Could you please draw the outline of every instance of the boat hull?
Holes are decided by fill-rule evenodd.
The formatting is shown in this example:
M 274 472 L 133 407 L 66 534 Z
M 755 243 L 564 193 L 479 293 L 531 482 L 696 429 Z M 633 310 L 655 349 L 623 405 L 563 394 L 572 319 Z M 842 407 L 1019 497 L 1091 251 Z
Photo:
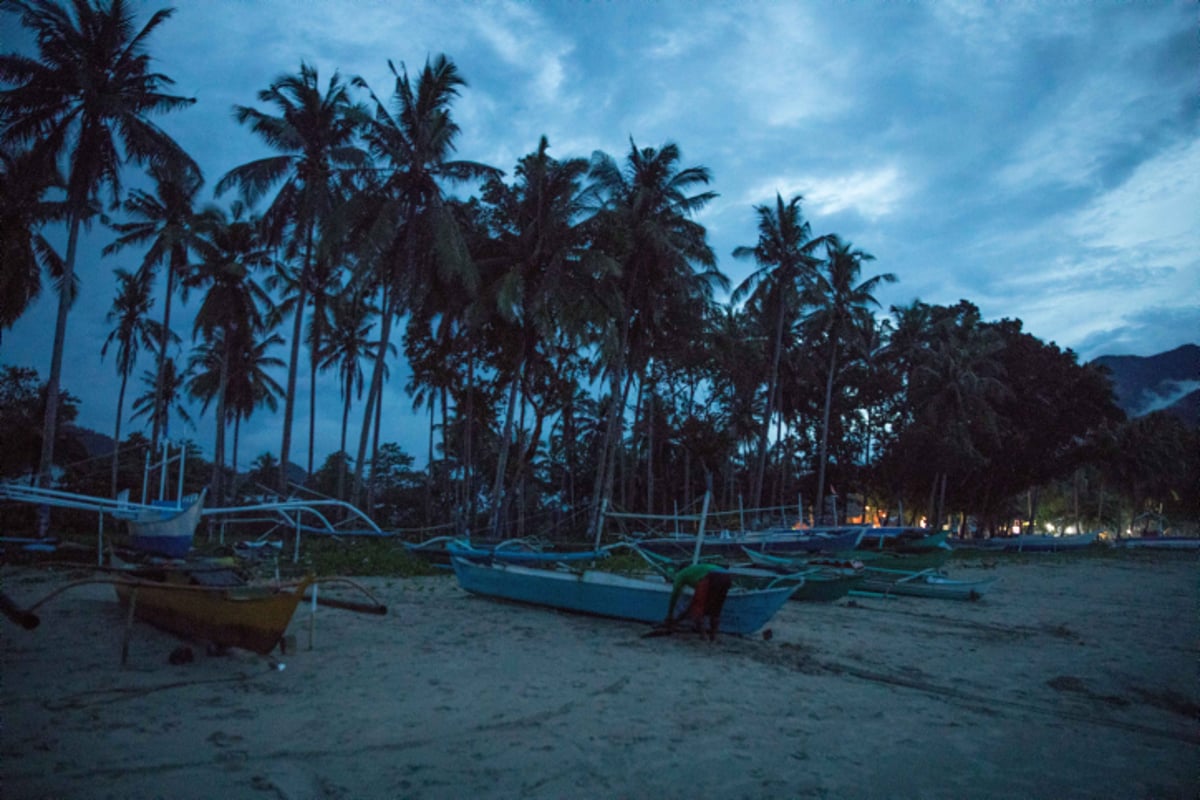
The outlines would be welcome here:
M 1200 549 L 1200 538 L 1192 537 L 1128 537 L 1115 540 L 1114 545 L 1124 548 L 1145 549 L 1180 550 L 1195 550 Z
M 854 549 L 862 539 L 864 528 L 850 528 L 819 532 L 786 529 L 775 531 L 762 531 L 730 536 L 716 535 L 703 541 L 701 551 L 704 556 L 739 556 L 744 548 L 780 555 L 828 553 Z M 680 536 L 642 539 L 635 541 L 638 547 L 652 553 L 673 558 L 691 558 L 695 552 L 696 540 L 694 536 Z
M 885 549 L 881 550 L 863 549 L 841 554 L 843 557 L 860 561 L 869 568 L 897 570 L 916 572 L 928 569 L 939 569 L 945 566 L 953 550 L 947 547 L 938 547 L 922 552 L 902 552 Z
M 480 563 L 461 558 L 452 558 L 452 564 L 460 586 L 466 591 L 480 595 L 592 615 L 656 624 L 664 621 L 673 586 L 664 580 L 635 578 L 594 570 L 573 571 L 545 569 L 502 563 Z M 754 590 L 732 588 L 728 594 L 720 619 L 721 630 L 726 633 L 749 634 L 761 629 L 786 602 L 798 587 L 785 587 Z M 691 591 L 685 589 L 672 614 L 677 614 L 690 602 Z
M 1003 549 L 1007 552 L 1054 552 L 1084 549 L 1100 545 L 1099 532 L 1068 536 L 1033 535 L 1027 534 L 1003 539 Z
M 523 549 L 512 547 L 476 547 L 460 542 L 451 542 L 446 545 L 447 551 L 451 557 L 459 557 L 478 562 L 491 562 L 495 561 L 520 564 L 548 564 L 593 561 L 609 557 L 606 550 L 585 550 L 571 551 L 553 550 L 543 551 Z
M 803 578 L 803 583 L 792 596 L 792 600 L 814 602 L 834 602 L 860 586 L 865 576 L 865 572 L 860 562 L 846 561 L 844 565 L 834 565 L 829 562 L 811 561 L 803 558 L 791 558 L 759 553 L 746 547 L 743 551 L 753 564 L 785 576 L 790 574 Z
M 203 507 L 205 492 L 201 493 L 190 505 L 183 509 L 169 508 L 131 512 L 127 514 L 118 513 L 117 516 L 127 522 L 130 538 L 130 545 L 135 549 L 145 553 L 173 558 L 185 558 L 190 550 Z
M 225 647 L 236 647 L 262 654 L 268 653 L 281 641 L 308 583 L 286 589 L 276 589 L 264 586 L 245 586 L 216 589 L 163 582 L 139 580 L 118 583 L 115 590 L 122 606 L 127 607 L 134 602 L 134 617 L 181 637 Z
M 858 589 L 860 591 L 890 595 L 901 595 L 918 597 L 963 600 L 976 600 L 983 596 L 997 579 L 991 578 L 979 581 L 960 581 L 933 574 L 900 574 L 868 569 L 866 578 Z
M 808 602 L 833 602 L 846 596 L 853 590 L 860 588 L 865 578 L 864 574 L 846 575 L 833 575 L 825 574 L 819 571 L 804 574 L 804 584 L 793 595 L 792 600 Z

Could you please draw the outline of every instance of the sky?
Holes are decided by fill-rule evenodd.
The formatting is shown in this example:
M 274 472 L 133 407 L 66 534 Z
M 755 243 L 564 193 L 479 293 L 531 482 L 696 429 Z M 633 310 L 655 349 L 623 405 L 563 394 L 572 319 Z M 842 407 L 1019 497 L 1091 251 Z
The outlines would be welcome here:
M 718 198 L 699 214 L 722 270 L 736 286 L 754 267 L 731 252 L 757 240 L 755 206 L 800 195 L 814 234 L 835 233 L 874 256 L 863 277 L 889 271 L 900 279 L 876 292 L 884 313 L 891 305 L 972 301 L 987 320 L 1020 318 L 1027 332 L 1090 360 L 1101 355 L 1151 355 L 1200 340 L 1200 56 L 1197 6 L 1188 0 L 939 2 L 864 0 L 793 2 L 650 0 L 491 2 L 357 0 L 179 0 L 175 14 L 148 40 L 155 70 L 175 79 L 174 92 L 198 100 L 192 108 L 157 119 L 202 166 L 210 190 L 229 169 L 271 152 L 231 115 L 234 104 L 257 106 L 256 93 L 304 62 L 317 67 L 323 86 L 336 70 L 346 79 L 360 75 L 381 98 L 392 92 L 389 60 L 415 74 L 430 55 L 447 54 L 468 82 L 452 111 L 461 127 L 457 156 L 511 171 L 545 134 L 555 158 L 588 157 L 597 149 L 622 160 L 631 146 L 679 145 L 684 166 L 707 166 Z M 69 318 L 62 385 L 82 400 L 79 425 L 112 433 L 119 381 L 113 357 L 99 358 L 115 287 L 112 269 L 137 267 L 140 254 L 99 257 L 113 234 L 96 225 L 84 242 L 77 268 L 84 294 Z M 32 367 L 48 376 L 56 299 L 50 291 L 0 341 L 0 363 Z M 386 387 L 383 441 L 396 441 L 423 464 L 429 431 L 428 416 L 414 414 L 398 373 Z M 338 448 L 341 405 L 332 375 L 318 383 L 316 464 Z M 279 455 L 281 416 L 261 413 L 242 429 L 241 468 L 265 450 Z M 12 15 L 0 14 L 0 49 L 34 54 Z M 304 464 L 307 445 L 308 392 L 299 392 L 292 460 Z M 211 455 L 212 409 L 185 433 Z M 186 341 L 197 301 L 194 297 L 175 318 Z M 134 1 L 140 25 L 166 3 Z M 151 366 L 147 355 L 134 376 Z

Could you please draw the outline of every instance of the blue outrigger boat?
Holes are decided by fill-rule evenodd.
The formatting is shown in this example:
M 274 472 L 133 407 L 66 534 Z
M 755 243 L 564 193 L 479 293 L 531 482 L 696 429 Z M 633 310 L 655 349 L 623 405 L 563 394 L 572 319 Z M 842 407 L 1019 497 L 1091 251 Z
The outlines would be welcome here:
M 112 512 L 113 516 L 126 522 L 129 529 L 131 547 L 149 554 L 181 559 L 188 555 L 203 508 L 206 490 L 179 503 L 157 503 L 150 507 L 142 507 L 135 510 L 117 510 Z
M 672 591 L 672 583 L 661 576 L 637 577 L 590 569 L 547 568 L 495 561 L 486 562 L 455 556 L 451 562 L 461 588 L 474 594 L 593 615 L 656 624 L 663 623 Z M 729 591 L 721 616 L 721 632 L 749 635 L 762 628 L 784 605 L 799 586 L 792 584 L 772 588 L 752 589 L 735 586 Z M 672 615 L 677 615 L 691 600 L 692 591 L 684 590 Z

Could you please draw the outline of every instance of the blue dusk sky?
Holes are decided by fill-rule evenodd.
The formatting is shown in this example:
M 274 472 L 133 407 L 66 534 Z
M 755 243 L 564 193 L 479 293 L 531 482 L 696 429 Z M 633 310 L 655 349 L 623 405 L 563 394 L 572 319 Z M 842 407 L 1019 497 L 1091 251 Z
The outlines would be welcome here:
M 1029 332 L 1089 359 L 1106 354 L 1149 355 L 1200 339 L 1200 54 L 1197 5 L 1186 0 L 1131 2 L 848 2 L 575 2 L 396 2 L 392 0 L 184 0 L 148 42 L 157 70 L 175 79 L 174 92 L 198 99 L 192 109 L 158 118 L 206 172 L 207 195 L 225 171 L 270 152 L 232 117 L 232 105 L 256 105 L 256 93 L 304 61 L 318 68 L 323 85 L 333 73 L 363 77 L 380 97 L 391 94 L 389 59 L 415 73 L 431 54 L 449 55 L 469 83 L 452 110 L 462 130 L 457 155 L 511 171 L 544 133 L 556 158 L 588 156 L 599 149 L 623 160 L 631 139 L 640 146 L 680 145 L 684 166 L 707 166 L 719 197 L 700 214 L 723 270 L 736 285 L 753 267 L 730 254 L 758 237 L 753 206 L 800 194 L 814 234 L 835 233 L 875 256 L 866 273 L 893 272 L 900 281 L 878 292 L 884 309 L 918 299 L 939 305 L 970 299 L 987 319 L 1020 318 Z M 84 293 L 70 316 L 62 384 L 82 400 L 81 425 L 111 433 L 119 380 L 112 357 L 100 360 L 116 267 L 136 268 L 140 254 L 98 257 L 113 234 L 96 225 L 85 241 L 78 267 Z M 49 370 L 55 300 L 49 291 L 0 342 L 0 362 Z M 395 370 L 385 398 L 385 441 L 396 441 L 423 463 L 429 424 L 402 391 L 406 376 Z M 319 383 L 317 464 L 337 448 L 341 412 L 336 383 L 330 376 Z M 261 413 L 242 430 L 241 467 L 266 450 L 279 453 L 281 412 L 275 420 Z M 13 15 L 0 15 L 0 49 L 35 54 Z M 307 392 L 299 392 L 293 460 L 302 464 L 307 446 Z M 211 409 L 187 435 L 209 448 L 213 425 Z M 177 316 L 176 330 L 187 339 L 195 296 Z M 137 2 L 139 26 L 166 3 Z

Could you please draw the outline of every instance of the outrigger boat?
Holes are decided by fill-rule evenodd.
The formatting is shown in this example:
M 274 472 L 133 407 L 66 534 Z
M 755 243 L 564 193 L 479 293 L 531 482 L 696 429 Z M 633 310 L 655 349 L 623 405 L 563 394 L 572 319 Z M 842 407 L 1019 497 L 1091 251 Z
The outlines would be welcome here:
M 702 549 L 705 556 L 726 557 L 739 554 L 745 548 L 782 555 L 827 554 L 853 550 L 858 547 L 866 529 L 859 527 L 822 529 L 792 529 L 782 528 L 738 533 L 724 532 L 704 539 Z M 691 554 L 696 547 L 697 537 L 687 534 L 646 538 L 631 538 L 629 542 L 646 551 L 669 557 L 679 557 Z
M 1087 533 L 1072 535 L 1057 536 L 1042 534 L 1026 534 L 1010 537 L 1004 537 L 999 540 L 1003 542 L 1003 550 L 1010 552 L 1054 552 L 1085 549 L 1095 546 L 1101 546 L 1107 543 L 1101 536 L 1100 530 Z
M 744 548 L 744 552 L 753 564 L 781 575 L 803 577 L 803 584 L 792 596 L 793 600 L 816 602 L 833 602 L 843 597 L 861 585 L 866 576 L 866 569 L 861 561 L 818 558 L 811 559 L 783 557 L 757 552 L 750 548 Z
M 247 584 L 243 582 L 225 582 L 222 576 L 231 572 L 227 570 L 219 573 L 187 572 L 163 572 L 157 580 L 140 577 L 121 580 L 114 584 L 119 602 L 136 617 L 155 626 L 188 639 L 212 644 L 223 648 L 236 647 L 262 654 L 268 654 L 281 642 L 297 607 L 311 583 L 309 579 L 290 584 Z
M 549 564 L 591 561 L 607 558 L 609 554 L 609 548 L 578 550 L 545 550 L 530 546 L 525 540 L 516 539 L 503 541 L 491 546 L 476 546 L 465 540 L 452 540 L 446 543 L 447 552 L 452 557 L 458 557 L 477 562 L 488 562 L 497 561 L 506 563 L 529 564 Z
M 667 607 L 673 588 L 671 582 L 662 576 L 637 577 L 590 569 L 547 568 L 494 561 L 488 563 L 452 556 L 452 565 L 461 588 L 475 594 L 591 615 L 656 624 L 661 623 L 667 615 Z M 735 586 L 728 593 L 721 615 L 720 631 L 735 634 L 750 634 L 762 628 L 783 606 L 800 585 L 794 584 L 754 590 Z M 691 601 L 691 590 L 683 590 L 674 615 Z
M 997 581 L 996 577 L 975 581 L 954 580 L 932 569 L 916 572 L 868 568 L 866 577 L 860 587 L 850 593 L 898 595 L 961 600 L 978 600 Z
M 27 609 L 22 609 L 5 597 L 0 611 L 29 630 L 38 625 L 36 610 L 55 596 L 75 587 L 91 584 L 109 584 L 114 586 L 118 601 L 128 612 L 125 644 L 121 658 L 124 664 L 128 642 L 128 623 L 136 618 L 183 638 L 223 648 L 239 648 L 266 655 L 279 645 L 283 649 L 284 637 L 297 607 L 301 601 L 358 612 L 385 615 L 388 611 L 369 591 L 354 581 L 344 577 L 308 578 L 289 582 L 248 581 L 230 565 L 201 563 L 186 565 L 127 565 L 113 568 L 104 576 L 71 582 L 56 589 Z M 346 584 L 365 595 L 370 602 L 355 602 L 317 595 L 317 586 L 328 584 Z
M 148 508 L 142 507 L 135 510 L 118 510 L 111 512 L 114 517 L 125 521 L 129 527 L 130 544 L 133 548 L 145 553 L 172 558 L 185 558 L 190 550 L 203 507 L 206 489 L 198 494 L 188 497 L 178 504 L 156 504 Z

